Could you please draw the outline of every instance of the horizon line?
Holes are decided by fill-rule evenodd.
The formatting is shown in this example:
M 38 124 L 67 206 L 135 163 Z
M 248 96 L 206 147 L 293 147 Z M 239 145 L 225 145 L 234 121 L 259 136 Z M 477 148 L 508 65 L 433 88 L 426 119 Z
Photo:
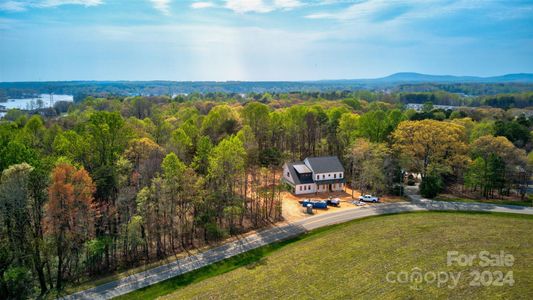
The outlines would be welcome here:
M 459 78 L 464 77 L 476 79 L 487 79 L 512 75 L 529 75 L 533 76 L 533 71 L 529 72 L 525 72 L 507 73 L 488 76 L 470 75 L 433 74 L 406 71 L 402 71 L 379 77 L 353 78 L 314 79 L 300 80 L 234 80 L 230 79 L 224 80 L 183 80 L 161 79 L 83 79 L 61 80 L 44 80 L 22 81 L 0 81 L 0 84 L 9 83 L 49 83 L 72 82 L 166 82 L 189 83 L 195 82 L 218 83 L 247 82 L 252 83 L 267 83 L 282 82 L 297 83 L 335 81 L 355 81 L 376 80 L 385 79 L 392 76 L 404 74 L 428 76 L 439 77 L 454 77 Z

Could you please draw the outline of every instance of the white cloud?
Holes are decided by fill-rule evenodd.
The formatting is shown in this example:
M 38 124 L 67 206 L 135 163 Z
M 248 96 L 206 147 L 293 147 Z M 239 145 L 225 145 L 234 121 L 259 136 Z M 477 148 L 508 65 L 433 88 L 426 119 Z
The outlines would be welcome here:
M 244 13 L 266 13 L 271 12 L 275 10 L 288 10 L 305 5 L 299 0 L 268 0 L 270 1 L 262 0 L 226 0 L 225 7 L 237 13 L 243 14 Z
M 155 9 L 166 15 L 170 15 L 170 0 L 150 0 L 153 4 Z
M 24 3 L 16 1 L 8 1 L 0 3 L 0 10 L 7 11 L 17 12 L 24 11 L 26 10 L 26 6 Z
M 191 8 L 196 9 L 201 9 L 213 7 L 215 6 L 214 3 L 205 1 L 194 1 L 190 6 Z
M 225 7 L 232 10 L 237 13 L 246 13 L 250 12 L 261 13 L 265 13 L 269 12 L 273 10 L 270 6 L 266 5 L 263 0 L 226 0 Z
M 529 5 L 509 5 L 505 2 L 491 1 L 489 6 L 487 1 L 479 0 L 397 0 L 393 1 L 381 0 L 364 0 L 357 3 L 354 3 L 343 9 L 335 11 L 321 11 L 304 16 L 309 19 L 328 19 L 342 21 L 354 21 L 369 20 L 388 11 L 393 12 L 397 9 L 398 13 L 394 18 L 402 19 L 405 21 L 416 19 L 428 19 L 452 14 L 463 11 L 471 11 L 476 14 L 482 11 L 489 14 L 491 18 L 502 19 L 506 18 L 521 17 L 533 11 L 533 6 Z M 321 4 L 327 4 L 324 0 Z M 332 3 L 336 0 L 330 2 Z
M 55 7 L 63 5 L 81 5 L 86 7 L 97 6 L 103 4 L 103 0 L 22 0 L 18 1 L 7 1 L 0 3 L 0 10 L 5 11 L 18 12 L 25 11 L 29 8 L 42 8 Z
M 101 0 L 46 0 L 40 2 L 42 3 L 38 6 L 45 7 L 52 7 L 64 5 L 82 5 L 86 7 L 94 6 L 98 6 L 104 2 Z
M 384 9 L 397 4 L 402 3 L 397 1 L 396 1 L 370 0 L 354 4 L 345 9 L 338 12 L 330 13 L 318 13 L 307 15 L 306 18 L 313 19 L 334 19 L 341 20 L 360 19 L 369 17 L 374 14 Z
M 281 9 L 290 9 L 298 7 L 303 5 L 303 3 L 298 0 L 275 0 L 274 2 L 274 6 Z

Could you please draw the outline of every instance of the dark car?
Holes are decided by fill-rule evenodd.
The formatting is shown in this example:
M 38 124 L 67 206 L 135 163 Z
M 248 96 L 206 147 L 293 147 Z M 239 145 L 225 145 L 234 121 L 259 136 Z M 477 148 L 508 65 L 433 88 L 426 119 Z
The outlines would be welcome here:
M 328 206 L 332 206 L 337 207 L 340 205 L 340 199 L 336 198 L 332 199 L 328 199 L 326 202 Z

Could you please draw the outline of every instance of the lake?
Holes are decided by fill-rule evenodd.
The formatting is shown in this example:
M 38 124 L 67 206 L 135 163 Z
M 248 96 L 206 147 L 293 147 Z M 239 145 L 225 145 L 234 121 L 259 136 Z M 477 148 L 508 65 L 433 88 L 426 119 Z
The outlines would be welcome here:
M 63 101 L 73 102 L 73 97 L 74 96 L 70 95 L 42 94 L 37 97 L 33 98 L 15 99 L 10 99 L 6 102 L 0 102 L 0 105 L 6 107 L 6 109 L 12 109 L 14 108 L 26 110 L 30 110 L 39 108 L 43 108 L 52 107 L 56 102 Z

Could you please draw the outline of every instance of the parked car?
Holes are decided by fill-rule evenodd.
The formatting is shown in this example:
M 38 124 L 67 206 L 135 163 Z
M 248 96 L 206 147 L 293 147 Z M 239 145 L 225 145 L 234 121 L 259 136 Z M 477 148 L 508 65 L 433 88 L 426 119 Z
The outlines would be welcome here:
M 340 205 L 340 199 L 338 198 L 331 199 L 331 198 L 326 201 L 327 203 L 327 205 L 337 207 Z
M 371 195 L 364 195 L 357 198 L 361 201 L 370 202 L 379 202 L 379 198 L 377 197 L 375 197 Z
M 310 204 L 316 209 L 324 209 L 328 206 L 326 201 L 305 199 L 307 200 L 298 201 L 303 207 L 307 207 L 308 204 Z

